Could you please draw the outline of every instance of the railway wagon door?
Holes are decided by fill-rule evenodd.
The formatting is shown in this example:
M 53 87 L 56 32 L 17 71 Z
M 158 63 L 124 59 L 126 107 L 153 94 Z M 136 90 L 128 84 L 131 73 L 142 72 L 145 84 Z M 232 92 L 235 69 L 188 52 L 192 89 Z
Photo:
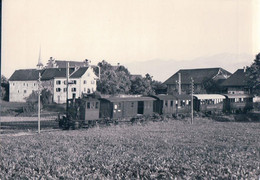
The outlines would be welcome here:
M 140 114 L 144 114 L 144 101 L 138 101 L 138 112 L 136 113 Z

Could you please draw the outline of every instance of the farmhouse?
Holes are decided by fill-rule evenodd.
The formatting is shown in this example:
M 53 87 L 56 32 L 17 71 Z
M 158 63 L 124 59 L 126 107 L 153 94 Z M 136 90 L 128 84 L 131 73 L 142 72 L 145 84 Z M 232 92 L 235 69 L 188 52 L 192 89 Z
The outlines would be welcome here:
M 28 69 L 16 70 L 10 78 L 10 99 L 9 97 L 10 102 L 25 102 L 27 97 L 34 91 L 38 91 L 38 87 L 39 71 L 41 75 L 41 82 L 42 88 L 48 89 L 52 94 L 52 101 L 56 103 L 65 103 L 66 101 L 67 86 L 66 85 L 66 68 L 57 68 L 51 67 L 53 68 L 45 68 L 40 70 L 36 69 Z M 84 67 L 70 67 L 69 72 L 69 81 L 68 98 L 75 98 L 79 97 L 84 93 L 92 93 L 96 91 L 96 83 L 97 77 L 94 72 L 93 68 L 90 66 L 86 66 Z
M 248 81 L 248 77 L 246 75 L 246 70 L 245 68 L 243 69 L 239 69 L 227 79 L 221 84 L 226 90 L 228 94 L 250 94 L 250 89 L 247 82 Z
M 191 90 L 191 78 L 193 78 L 194 82 L 194 93 L 210 93 L 214 92 L 215 93 L 219 93 L 217 88 L 218 85 L 228 78 L 231 74 L 231 73 L 221 68 L 205 68 L 201 69 L 182 69 L 177 72 L 169 78 L 163 83 L 167 85 L 167 94 L 175 94 L 177 93 L 179 89 L 179 84 L 181 88 L 181 93 L 188 94 L 190 94 Z

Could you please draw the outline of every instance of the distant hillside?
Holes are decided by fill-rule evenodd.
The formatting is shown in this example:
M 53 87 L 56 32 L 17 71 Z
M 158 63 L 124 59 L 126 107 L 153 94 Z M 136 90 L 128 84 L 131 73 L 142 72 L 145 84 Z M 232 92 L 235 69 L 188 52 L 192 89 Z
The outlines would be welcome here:
M 213 56 L 196 58 L 192 60 L 159 60 L 161 59 L 152 60 L 141 62 L 132 62 L 125 64 L 125 65 L 132 74 L 140 74 L 144 75 L 144 74 L 148 73 L 153 76 L 154 81 L 155 80 L 164 81 L 180 69 L 197 68 L 221 67 L 232 73 L 236 71 L 239 68 L 243 68 L 243 66 L 250 66 L 254 59 L 253 55 L 246 54 L 242 54 L 238 56 L 234 54 L 222 53 L 224 54 L 218 54 Z

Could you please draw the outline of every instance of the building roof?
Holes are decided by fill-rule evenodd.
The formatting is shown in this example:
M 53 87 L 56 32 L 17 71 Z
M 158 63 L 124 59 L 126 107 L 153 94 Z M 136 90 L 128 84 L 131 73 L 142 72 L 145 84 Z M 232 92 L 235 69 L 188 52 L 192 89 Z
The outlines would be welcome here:
M 193 78 L 194 82 L 194 84 L 201 84 L 204 82 L 202 81 L 213 79 L 220 79 L 222 78 L 227 79 L 231 74 L 231 73 L 221 68 L 205 68 L 201 69 L 182 69 L 177 72 L 165 81 L 164 84 L 176 84 L 176 81 L 178 81 L 178 73 L 181 73 L 181 83 L 184 84 L 190 84 L 191 82 L 191 77 Z
M 57 78 L 61 77 L 60 78 L 66 77 L 66 68 L 51 68 L 49 69 L 45 69 L 43 73 L 42 74 L 42 80 L 49 80 L 55 78 L 55 77 Z M 71 73 L 69 73 L 70 75 L 73 71 L 73 69 L 70 69 L 69 72 Z
M 88 69 L 88 67 L 80 67 L 75 73 L 71 74 L 70 78 L 80 78 L 83 74 L 84 76 L 84 74 Z
M 245 71 L 244 73 L 244 69 L 238 69 L 238 70 L 222 83 L 221 86 L 229 87 L 230 86 L 245 86 L 249 85 L 247 84 L 248 76 L 247 78 Z
M 210 99 L 225 99 L 225 96 L 224 95 L 216 94 L 194 94 L 193 96 L 198 98 L 199 100 Z
M 72 67 L 77 67 L 75 66 L 82 67 L 86 66 L 85 62 L 81 61 L 71 61 L 59 60 L 55 60 L 55 64 L 56 64 L 58 68 L 66 68 L 68 62 L 69 62 L 69 66 Z
M 12 81 L 23 81 L 38 80 L 39 76 L 39 70 L 41 73 L 41 80 L 49 80 L 55 78 L 66 78 L 66 68 L 49 68 L 41 70 L 33 69 L 26 69 L 16 70 L 12 75 L 9 80 Z M 88 67 L 81 67 L 75 70 L 75 68 L 70 68 L 69 70 L 70 78 L 79 78 L 87 71 Z
M 39 76 L 39 70 L 42 74 L 43 70 L 31 69 L 19 69 L 21 70 L 16 70 L 12 75 L 9 80 L 12 81 L 29 81 L 38 80 Z

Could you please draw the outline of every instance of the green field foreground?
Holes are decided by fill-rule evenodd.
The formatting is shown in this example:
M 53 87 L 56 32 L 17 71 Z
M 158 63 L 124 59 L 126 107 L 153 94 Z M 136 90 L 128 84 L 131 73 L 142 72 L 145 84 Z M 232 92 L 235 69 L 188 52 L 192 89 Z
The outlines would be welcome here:
M 44 132 L 40 134 L 31 134 L 19 136 L 4 135 L 0 136 L 1 151 L 0 152 L 0 179 L 110 179 L 258 179 L 260 176 L 260 123 L 217 122 L 207 119 L 195 119 L 195 123 L 191 125 L 186 121 L 171 120 L 167 122 L 150 122 L 146 124 L 141 124 L 104 127 L 97 127 L 86 130 L 76 130 L 66 131 Z

